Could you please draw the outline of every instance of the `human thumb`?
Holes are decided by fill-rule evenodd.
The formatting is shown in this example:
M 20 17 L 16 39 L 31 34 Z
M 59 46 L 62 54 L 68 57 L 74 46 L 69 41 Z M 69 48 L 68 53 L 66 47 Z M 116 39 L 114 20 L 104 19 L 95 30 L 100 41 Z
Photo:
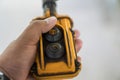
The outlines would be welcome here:
M 38 43 L 36 42 L 38 42 L 40 37 L 42 33 L 46 33 L 47 32 L 54 27 L 57 21 L 56 17 L 51 17 L 47 18 L 43 20 L 35 20 L 30 23 L 30 24 L 18 38 L 18 40 L 17 38 L 18 43 L 23 44 L 28 44 L 32 45 L 33 43 L 33 45 Z

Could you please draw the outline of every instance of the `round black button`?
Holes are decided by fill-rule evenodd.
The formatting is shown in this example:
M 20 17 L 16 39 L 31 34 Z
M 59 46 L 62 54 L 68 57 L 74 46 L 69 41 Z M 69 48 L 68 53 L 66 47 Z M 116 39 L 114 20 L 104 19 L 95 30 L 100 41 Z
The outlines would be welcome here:
M 62 57 L 64 53 L 64 48 L 61 44 L 57 43 L 51 43 L 47 46 L 46 51 L 46 55 L 50 58 L 57 59 Z
M 45 38 L 49 41 L 51 42 L 55 42 L 61 39 L 62 37 L 62 33 L 59 28 L 55 27 L 54 28 L 49 31 L 49 32 L 45 34 Z

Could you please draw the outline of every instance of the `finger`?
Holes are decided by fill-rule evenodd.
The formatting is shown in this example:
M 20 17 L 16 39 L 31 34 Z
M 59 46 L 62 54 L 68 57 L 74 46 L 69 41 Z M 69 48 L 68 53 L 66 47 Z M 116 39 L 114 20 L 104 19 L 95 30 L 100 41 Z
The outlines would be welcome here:
M 53 28 L 57 21 L 56 17 L 51 17 L 47 18 L 43 20 L 35 20 L 30 23 L 30 25 L 31 27 L 36 29 L 40 31 L 39 32 L 41 31 L 43 33 L 45 33 L 49 31 L 49 30 Z M 35 26 L 36 26 L 36 27 L 35 28 Z M 28 26 L 28 28 L 29 28 L 29 27 Z M 40 33 L 40 34 L 41 34 L 41 33 Z
M 75 39 L 79 37 L 80 36 L 80 32 L 78 30 L 74 30 L 75 34 L 74 37 Z
M 81 62 L 81 57 L 79 55 L 77 58 L 78 62 Z
M 78 39 L 75 40 L 75 46 L 77 54 L 78 53 L 82 46 L 82 40 Z
M 41 34 L 44 33 L 48 32 L 49 30 L 53 28 L 56 23 L 57 19 L 55 17 L 52 17 L 48 18 L 44 20 L 36 20 L 31 22 L 30 24 L 21 35 L 17 40 L 21 43 L 28 44 L 37 44 L 38 41 Z

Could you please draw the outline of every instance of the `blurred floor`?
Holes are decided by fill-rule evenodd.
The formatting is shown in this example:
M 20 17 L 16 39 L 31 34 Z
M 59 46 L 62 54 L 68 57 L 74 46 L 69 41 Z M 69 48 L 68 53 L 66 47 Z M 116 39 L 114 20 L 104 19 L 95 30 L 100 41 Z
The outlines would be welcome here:
M 79 53 L 79 54 L 82 58 L 82 62 L 83 66 L 82 70 L 78 77 L 72 80 L 120 80 L 120 35 L 119 37 L 120 31 L 120 0 L 71 0 L 59 0 L 58 3 L 58 12 L 68 14 L 73 18 L 74 24 L 74 28 L 80 30 L 81 34 L 81 37 L 80 37 L 83 41 L 83 47 Z M 0 46 L 1 44 L 0 50 L 0 54 L 10 42 L 18 37 L 20 33 L 24 30 L 32 18 L 36 17 L 37 16 L 42 15 L 42 11 L 41 4 L 40 0 L 34 1 L 36 0 L 20 0 L 22 1 L 16 0 L 10 0 L 12 1 L 6 0 L 1 0 L 0 3 L 0 25 L 1 23 L 0 30 L 0 35 L 1 33 L 0 40 Z

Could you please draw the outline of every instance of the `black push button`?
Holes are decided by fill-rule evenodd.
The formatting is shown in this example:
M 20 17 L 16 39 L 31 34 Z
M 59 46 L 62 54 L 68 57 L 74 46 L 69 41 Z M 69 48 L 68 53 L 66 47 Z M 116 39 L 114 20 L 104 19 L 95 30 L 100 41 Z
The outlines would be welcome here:
M 62 33 L 59 28 L 55 27 L 54 28 L 50 30 L 46 35 L 45 33 L 45 38 L 50 42 L 55 42 L 61 39 L 62 37 Z
M 46 53 L 47 57 L 54 59 L 56 59 L 61 58 L 64 54 L 64 48 L 61 44 L 57 43 L 52 43 L 48 44 L 48 45 L 46 49 Z

